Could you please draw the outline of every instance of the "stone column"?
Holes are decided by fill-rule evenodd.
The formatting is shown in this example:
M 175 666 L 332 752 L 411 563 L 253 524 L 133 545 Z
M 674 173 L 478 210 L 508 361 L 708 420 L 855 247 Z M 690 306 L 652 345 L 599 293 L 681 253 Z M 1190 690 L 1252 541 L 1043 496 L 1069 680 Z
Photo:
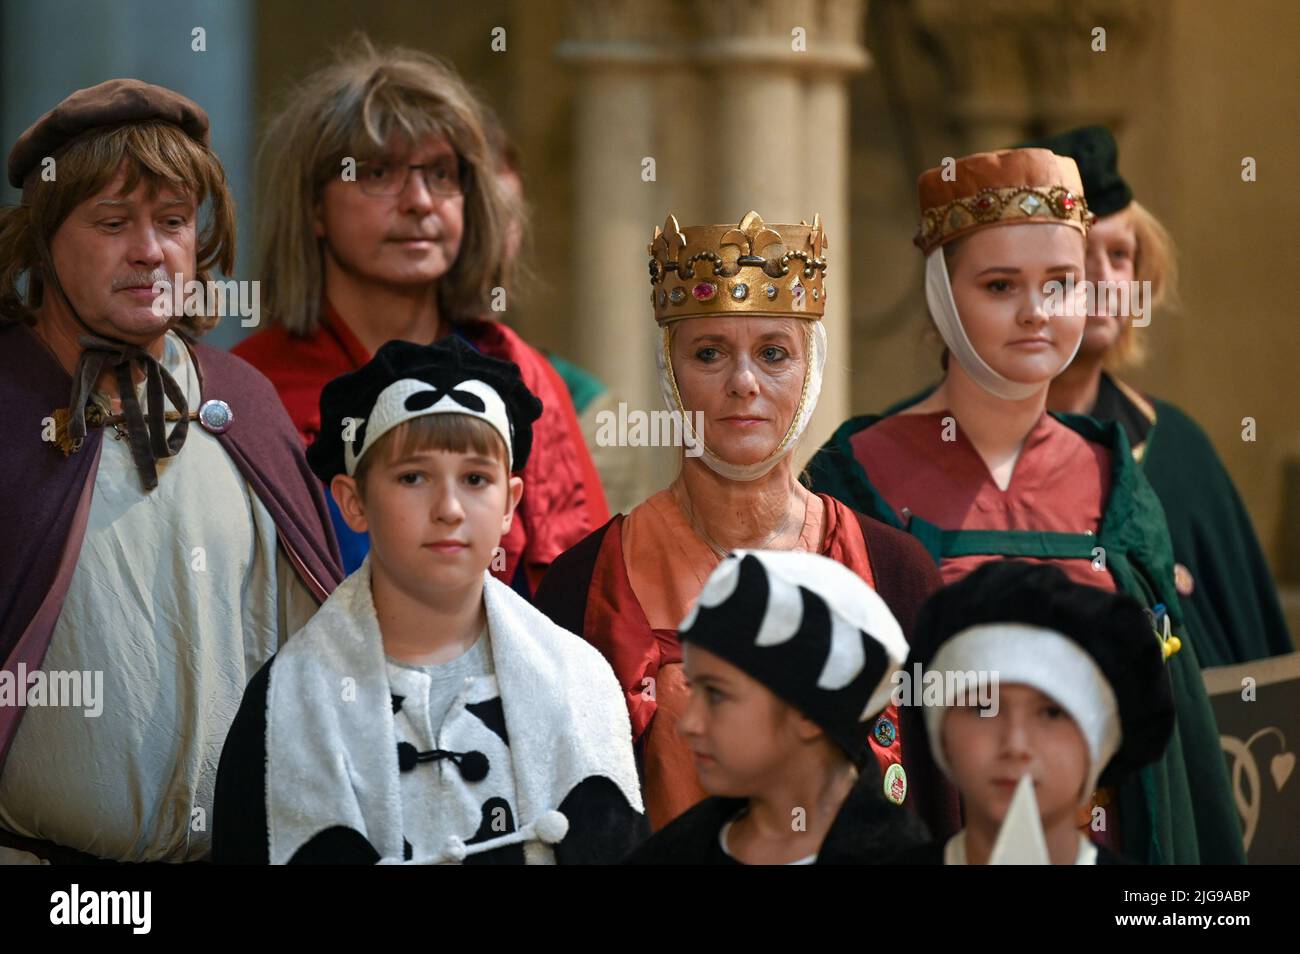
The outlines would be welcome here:
M 820 401 L 798 453 L 797 463 L 804 463 L 856 409 L 851 406 L 852 346 L 850 275 L 853 269 L 870 265 L 854 261 L 851 244 L 849 179 L 851 115 L 849 96 L 849 73 L 867 68 L 870 59 L 860 40 L 865 16 L 861 2 L 827 4 L 818 25 L 815 53 L 806 88 L 803 163 L 807 178 L 809 215 L 818 211 L 827 229 L 828 248 L 827 297 L 824 321 L 828 338 L 828 361 Z
M 820 214 L 828 235 L 828 298 L 824 322 L 828 337 L 828 360 L 818 409 L 796 453 L 796 464 L 803 464 L 849 414 L 849 376 L 851 345 L 848 273 L 852 265 L 849 236 L 849 74 L 866 68 L 871 60 L 860 42 L 866 9 L 860 0 L 703 2 L 695 6 L 704 34 L 692 59 L 710 71 L 716 138 L 711 165 L 725 221 L 737 220 L 752 206 L 769 222 L 798 222 Z
M 655 68 L 665 56 L 655 37 L 658 17 L 648 4 L 631 0 L 604 0 L 600 3 L 574 2 L 569 6 L 570 37 L 557 46 L 556 55 L 577 69 L 574 105 L 573 229 L 570 244 L 556 257 L 558 266 L 569 268 L 576 333 L 574 359 L 595 373 L 632 409 L 652 410 L 660 407 L 652 350 L 654 325 L 650 307 L 646 249 L 655 224 L 666 215 L 655 203 L 655 189 L 642 178 L 644 159 L 655 156 L 656 100 Z M 638 456 L 639 473 L 652 473 L 654 453 L 626 447 L 622 453 Z M 641 499 L 655 490 L 648 478 L 636 486 Z
M 959 136 L 958 148 L 966 152 L 1000 149 L 1038 133 L 1097 123 L 1118 127 L 1126 114 L 1125 99 L 1151 28 L 1153 12 L 1143 5 L 1116 0 L 988 0 L 974 5 L 967 0 L 920 0 L 915 8 L 917 21 L 945 59 L 951 84 L 941 105 Z
M 580 69 L 575 96 L 575 239 L 572 250 L 586 277 L 574 291 L 579 360 L 626 394 L 632 407 L 659 408 L 644 252 L 653 228 L 671 211 L 684 223 L 736 222 L 753 207 L 769 222 L 797 222 L 820 213 L 831 240 L 830 298 L 825 319 L 831 350 L 818 412 L 800 449 L 800 464 L 848 414 L 849 318 L 848 74 L 870 63 L 859 39 L 865 11 L 862 0 L 673 0 L 654 6 L 617 0 L 611 3 L 574 3 L 571 8 L 571 36 L 556 53 Z M 646 455 L 646 493 L 662 487 L 677 470 L 677 454 Z M 657 182 L 642 183 L 640 163 L 643 156 L 655 156 Z

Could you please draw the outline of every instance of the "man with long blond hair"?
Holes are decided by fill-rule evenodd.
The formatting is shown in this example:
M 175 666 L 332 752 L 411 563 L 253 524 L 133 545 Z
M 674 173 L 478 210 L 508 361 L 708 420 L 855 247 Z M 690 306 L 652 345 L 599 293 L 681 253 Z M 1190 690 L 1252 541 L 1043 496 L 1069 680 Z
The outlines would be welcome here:
M 383 343 L 394 339 L 428 343 L 455 333 L 487 355 L 515 362 L 545 408 L 536 428 L 537 452 L 523 477 L 527 491 L 492 572 L 529 595 L 555 557 L 609 518 L 605 498 L 564 383 L 545 358 L 502 322 L 483 319 L 504 305 L 510 292 L 508 243 L 511 217 L 498 181 L 478 102 L 451 68 L 429 55 L 402 49 L 378 51 L 360 37 L 336 61 L 305 78 L 268 126 L 262 147 L 259 268 L 270 325 L 234 349 L 271 379 L 306 444 L 315 440 L 320 428 L 319 395 L 327 381 L 362 366 Z M 348 570 L 357 567 L 369 547 L 365 537 L 350 533 L 334 510 Z
M 242 361 L 194 340 L 219 320 L 203 295 L 201 308 L 171 308 L 175 292 L 234 266 L 234 210 L 220 162 L 208 145 L 208 117 L 193 101 L 164 88 L 124 78 L 75 92 L 29 128 L 9 153 L 8 180 L 23 192 L 20 205 L 0 209 L 0 443 L 7 483 L 0 510 L 0 862 L 189 861 L 208 854 L 213 789 L 221 747 L 249 676 L 310 616 L 342 577 L 321 489 L 269 382 Z
M 1088 202 L 1098 217 L 1087 238 L 1087 278 L 1092 282 L 1145 289 L 1141 318 L 1131 306 L 1125 314 L 1124 298 L 1098 292 L 1096 314 L 1090 314 L 1081 348 L 1071 365 L 1051 383 L 1048 408 L 1119 422 L 1165 511 L 1176 560 L 1175 579 L 1180 602 L 1203 637 L 1197 648 L 1199 661 L 1206 667 L 1229 665 L 1291 652 L 1293 645 L 1267 563 L 1247 511 L 1230 476 L 1203 429 L 1179 407 L 1141 392 L 1119 376 L 1138 367 L 1145 358 L 1142 326 L 1150 321 L 1150 308 L 1176 299 L 1176 259 L 1173 240 L 1153 213 L 1136 200 L 1117 167 L 1117 145 L 1108 128 L 1097 126 L 1075 129 L 1036 143 L 1078 161 Z

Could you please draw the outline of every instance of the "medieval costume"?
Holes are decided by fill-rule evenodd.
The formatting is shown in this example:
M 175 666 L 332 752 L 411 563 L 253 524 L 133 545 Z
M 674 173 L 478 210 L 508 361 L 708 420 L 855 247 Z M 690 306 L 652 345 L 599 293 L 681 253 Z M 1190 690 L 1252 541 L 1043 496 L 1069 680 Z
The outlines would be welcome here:
M 474 320 L 453 325 L 453 334 L 487 355 L 517 364 L 529 389 L 542 401 L 544 412 L 535 429 L 538 452 L 523 477 L 526 489 L 518 517 L 502 540 L 505 561 L 492 572 L 524 594 L 532 594 L 552 560 L 609 517 L 602 487 L 563 380 L 548 360 L 503 323 Z M 325 383 L 366 363 L 372 356 L 327 301 L 323 303 L 318 330 L 308 336 L 295 335 L 278 324 L 262 330 L 237 345 L 233 352 L 253 364 L 271 380 L 305 444 L 312 443 L 320 432 L 319 396 Z M 357 568 L 369 547 L 364 535 L 351 532 L 331 505 L 348 572 Z
M 1014 556 L 1055 564 L 1078 582 L 1132 594 L 1182 638 L 1169 664 L 1179 721 L 1165 756 L 1130 779 L 1120 794 L 1125 854 L 1148 863 L 1240 862 L 1243 858 L 1239 826 L 1197 657 L 1199 635 L 1180 608 L 1167 529 L 1159 501 L 1134 461 L 1120 425 L 1045 412 L 1026 436 L 1008 487 L 1002 490 L 950 412 L 912 414 L 905 410 L 885 417 L 867 415 L 844 422 L 809 465 L 814 487 L 919 539 L 951 583 L 985 562 Z M 979 229 L 1039 223 L 1068 225 L 1085 234 L 1089 220 L 1075 164 L 1042 149 L 979 154 L 958 160 L 956 180 L 947 181 L 936 167 L 918 180 L 923 224 L 915 242 L 927 255 L 927 302 L 951 357 L 982 389 L 1005 400 L 1023 400 L 1042 386 L 1005 379 L 975 351 L 956 311 L 942 245 Z M 959 827 L 954 794 L 938 777 L 924 741 L 913 739 L 906 752 L 917 791 L 923 793 L 923 815 L 937 835 L 948 837 Z M 903 712 L 905 734 L 914 714 Z
M 930 673 L 997 673 L 1000 686 L 1011 683 L 1029 686 L 1049 697 L 1074 721 L 1088 750 L 1088 774 L 1079 794 L 1084 801 L 1099 782 L 1112 786 L 1162 755 L 1174 727 L 1174 705 L 1164 649 L 1143 608 L 1133 598 L 1074 583 L 1057 567 L 1020 561 L 992 562 L 936 594 L 921 611 L 908 663 Z M 941 700 L 914 699 L 922 708 L 930 749 L 939 765 L 952 776 L 943 740 L 943 723 L 951 706 L 961 703 L 949 681 Z M 919 864 L 966 864 L 965 831 L 903 853 L 896 861 Z M 1108 844 L 1094 844 L 1080 832 L 1075 864 L 1125 864 L 1125 858 Z
M 1108 370 L 1101 370 L 1095 403 L 1086 413 L 1103 421 L 1117 421 L 1124 430 L 1133 454 L 1160 499 L 1171 536 L 1179 601 L 1193 631 L 1198 634 L 1197 651 L 1201 666 L 1223 666 L 1292 651 L 1293 645 L 1268 566 L 1246 508 L 1207 435 L 1190 417 L 1174 405 L 1140 392 Z M 1117 169 L 1117 145 L 1108 128 L 1094 125 L 1029 143 L 1074 159 L 1078 163 L 1089 207 L 1100 218 L 1118 214 L 1130 206 L 1134 195 Z M 1139 238 L 1138 261 L 1145 257 Z
M 881 598 L 854 573 L 832 560 L 801 552 L 735 550 L 716 567 L 679 630 L 680 641 L 702 648 L 735 666 L 820 727 L 860 773 L 816 851 L 794 864 L 878 864 L 926 842 L 925 824 L 887 795 L 878 763 L 865 743 L 872 737 L 877 717 L 889 701 L 895 672 L 908 650 L 899 625 Z M 731 824 L 747 810 L 748 798 L 708 797 L 662 828 L 626 859 L 631 864 L 739 864 L 727 845 Z
M 69 275 L 58 276 L 47 254 L 40 266 L 44 296 L 58 295 L 85 332 L 76 376 L 70 375 L 16 306 L 0 330 L 3 454 L 10 485 L 0 504 L 5 537 L 0 556 L 0 654 L 7 674 L 39 670 L 103 674 L 104 705 L 96 718 L 69 707 L 0 706 L 0 844 L 55 861 L 178 861 L 198 859 L 209 851 L 212 794 L 220 748 L 249 676 L 310 616 L 342 577 L 319 483 L 310 471 L 290 422 L 266 379 L 240 360 L 174 330 L 166 332 L 161 356 L 93 331 L 65 298 Z M 24 188 L 24 202 L 43 201 L 40 158 L 59 155 L 72 141 L 129 123 L 169 122 L 206 148 L 209 123 L 201 108 L 171 91 L 132 80 L 117 80 L 75 93 L 23 134 L 9 158 L 9 181 Z M 95 387 L 101 368 L 118 372 L 122 413 Z M 130 379 L 133 365 L 147 372 L 138 387 Z
M 252 681 L 227 740 L 218 776 L 214 860 L 223 863 L 589 863 L 618 860 L 643 834 L 642 804 L 625 710 L 609 667 L 594 649 L 554 624 L 485 570 L 483 594 L 487 626 L 469 651 L 447 664 L 417 667 L 386 656 L 371 589 L 370 555 L 315 616 Z M 429 347 L 395 340 L 383 346 L 370 363 L 326 386 L 321 398 L 322 432 L 308 456 L 321 481 L 355 472 L 358 462 L 382 436 L 409 419 L 429 414 L 463 414 L 486 421 L 502 436 L 513 471 L 526 467 L 540 404 L 522 383 L 517 367 L 481 355 L 455 338 Z M 346 417 L 360 424 L 349 440 L 342 437 Z
M 700 534 L 674 493 L 666 489 L 612 520 L 557 559 L 538 591 L 536 604 L 558 624 L 582 635 L 609 659 L 625 696 L 640 757 L 651 824 L 656 830 L 704 797 L 687 750 L 674 728 L 686 696 L 676 628 L 723 554 Z M 812 225 L 768 225 L 752 210 L 738 226 L 698 226 L 682 229 L 671 215 L 650 246 L 653 308 L 662 333 L 656 361 L 665 404 L 690 425 L 673 373 L 670 346 L 677 322 L 712 315 L 800 318 L 809 352 L 802 399 L 782 441 L 764 461 L 741 466 L 721 458 L 699 437 L 704 465 L 727 480 L 744 482 L 762 477 L 787 458 L 810 419 L 819 394 L 826 353 L 823 276 L 825 236 L 818 216 Z M 938 574 L 922 548 L 897 530 L 857 513 L 825 493 L 811 495 L 796 548 L 828 557 L 849 567 L 878 591 L 907 632 L 923 599 L 940 584 Z M 884 772 L 902 760 L 903 740 L 892 705 L 883 711 L 869 742 Z

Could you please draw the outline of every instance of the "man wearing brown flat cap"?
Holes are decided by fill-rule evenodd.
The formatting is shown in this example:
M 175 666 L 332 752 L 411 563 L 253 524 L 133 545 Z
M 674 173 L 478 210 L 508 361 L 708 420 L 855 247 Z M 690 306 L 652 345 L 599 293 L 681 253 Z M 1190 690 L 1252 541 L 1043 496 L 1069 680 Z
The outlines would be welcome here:
M 9 153 L 8 180 L 23 191 L 20 205 L 0 209 L 0 466 L 7 478 L 0 505 L 0 861 L 181 861 L 201 859 L 209 849 L 212 790 L 222 744 L 249 677 L 311 614 L 342 577 L 320 486 L 308 468 L 295 431 L 269 382 L 241 360 L 195 340 L 222 317 L 211 310 L 167 307 L 175 283 L 206 282 L 214 268 L 229 274 L 234 262 L 234 210 L 220 162 L 209 147 L 208 117 L 193 101 L 161 87 L 123 78 L 74 93 L 28 128 Z

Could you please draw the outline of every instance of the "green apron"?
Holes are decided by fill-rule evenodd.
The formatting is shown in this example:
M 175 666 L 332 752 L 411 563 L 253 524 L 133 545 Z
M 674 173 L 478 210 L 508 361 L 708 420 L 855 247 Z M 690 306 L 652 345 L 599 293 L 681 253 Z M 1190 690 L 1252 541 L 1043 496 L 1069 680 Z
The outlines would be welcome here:
M 1196 653 L 1197 634 L 1187 628 L 1174 583 L 1174 561 L 1161 502 L 1133 459 L 1126 436 L 1118 424 L 1076 415 L 1052 414 L 1062 424 L 1111 451 L 1111 490 L 1097 535 L 1024 531 L 946 530 L 913 515 L 904 527 L 851 452 L 850 437 L 881 419 L 868 414 L 845 421 L 808 465 L 813 490 L 828 493 L 849 506 L 914 535 L 937 561 L 973 554 L 995 554 L 1009 557 L 1094 559 L 1099 546 L 1118 589 L 1150 608 L 1164 604 L 1182 648 L 1167 659 L 1177 712 L 1175 729 L 1165 755 L 1120 785 L 1119 799 L 1124 853 L 1131 859 L 1150 864 L 1245 863 L 1242 834 L 1219 741 L 1218 730 L 1203 683 Z
M 1115 385 L 1128 405 L 1150 421 L 1144 440 L 1132 449 L 1163 508 L 1175 558 L 1187 569 L 1193 584 L 1192 594 L 1180 600 L 1189 630 L 1197 634 L 1197 655 L 1202 668 L 1224 666 L 1289 653 L 1294 646 L 1266 558 L 1249 515 L 1232 480 L 1205 432 L 1178 407 L 1143 395 L 1153 408 L 1150 415 L 1125 394 L 1128 385 Z M 924 399 L 934 390 L 932 386 L 887 408 L 883 415 L 894 414 Z M 1116 380 L 1105 373 L 1103 379 Z

